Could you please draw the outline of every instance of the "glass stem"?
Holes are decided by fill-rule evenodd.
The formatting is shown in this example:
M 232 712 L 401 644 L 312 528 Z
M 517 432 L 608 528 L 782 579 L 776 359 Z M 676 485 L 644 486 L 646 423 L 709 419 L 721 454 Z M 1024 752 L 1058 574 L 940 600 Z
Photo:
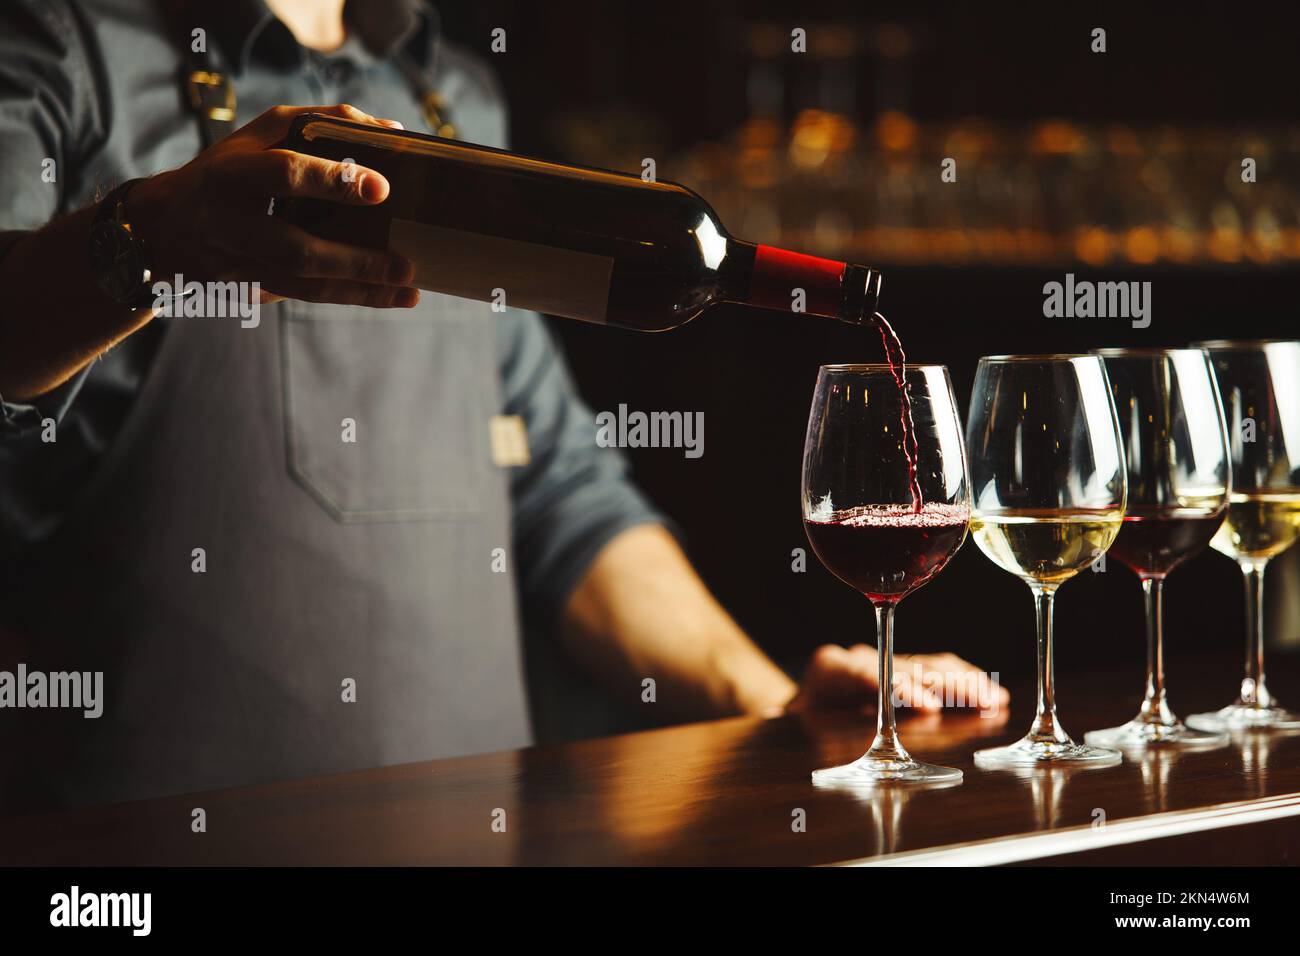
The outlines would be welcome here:
M 893 624 L 895 607 L 893 603 L 882 602 L 874 605 L 877 626 L 878 682 L 877 734 L 866 756 L 873 759 L 909 761 L 910 756 L 898 741 L 895 719 L 893 683 Z
M 1163 575 L 1143 576 L 1141 581 L 1145 599 L 1147 638 L 1147 676 L 1145 697 L 1139 717 L 1142 722 L 1172 727 L 1177 721 L 1167 704 L 1163 658 Z
M 1037 648 L 1038 682 L 1037 712 L 1029 737 L 1036 742 L 1069 743 L 1069 738 L 1057 721 L 1055 704 L 1053 607 L 1056 585 L 1030 585 L 1033 590 L 1037 620 Z
M 1264 577 L 1267 561 L 1252 561 L 1241 563 L 1246 589 L 1247 626 L 1247 650 L 1245 664 L 1245 674 L 1241 687 L 1240 704 L 1260 709 L 1270 708 L 1274 704 L 1265 685 L 1264 652 Z

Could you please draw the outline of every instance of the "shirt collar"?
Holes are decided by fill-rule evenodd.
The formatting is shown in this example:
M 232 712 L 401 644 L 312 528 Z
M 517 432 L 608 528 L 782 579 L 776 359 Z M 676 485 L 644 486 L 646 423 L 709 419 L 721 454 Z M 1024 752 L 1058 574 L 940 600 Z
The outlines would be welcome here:
M 291 69 L 304 63 L 305 52 L 290 32 L 266 6 L 265 0 L 226 0 L 221 6 L 221 14 L 210 29 L 226 62 L 236 75 L 242 74 L 253 59 L 284 69 Z M 438 27 L 436 12 L 421 0 L 346 0 L 343 16 L 350 35 L 360 39 L 366 50 L 376 57 L 386 57 L 404 46 L 420 66 L 429 67 Z

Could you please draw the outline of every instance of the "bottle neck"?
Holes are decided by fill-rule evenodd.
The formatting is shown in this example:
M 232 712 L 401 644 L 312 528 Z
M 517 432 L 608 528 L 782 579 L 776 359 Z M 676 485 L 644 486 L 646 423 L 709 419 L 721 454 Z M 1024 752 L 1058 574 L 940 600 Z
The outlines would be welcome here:
M 771 246 L 729 239 L 724 269 L 723 298 L 728 301 L 766 309 L 800 312 L 835 318 L 854 324 L 866 323 L 875 314 L 881 282 L 880 273 L 868 267 L 799 253 Z

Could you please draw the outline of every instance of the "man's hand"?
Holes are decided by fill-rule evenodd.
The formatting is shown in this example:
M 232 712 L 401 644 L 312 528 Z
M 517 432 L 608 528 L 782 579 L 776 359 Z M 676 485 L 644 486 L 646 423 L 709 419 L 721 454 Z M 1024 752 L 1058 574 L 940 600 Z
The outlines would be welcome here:
M 418 300 L 411 263 L 392 253 L 321 240 L 267 213 L 273 196 L 316 197 L 348 204 L 374 205 L 387 199 L 390 184 L 377 171 L 275 148 L 296 116 L 309 110 L 398 128 L 396 121 L 378 120 L 348 106 L 271 109 L 176 170 L 161 173 L 136 184 L 126 198 L 127 217 L 148 248 L 155 278 L 169 280 L 179 272 L 187 282 L 258 282 L 263 303 L 280 297 L 371 307 L 412 307 Z M 96 205 L 54 219 L 15 242 L 0 260 L 0 391 L 7 400 L 33 399 L 50 391 L 153 319 L 153 310 L 122 307 L 99 290 L 86 250 Z M 50 321 L 51 309 L 57 306 L 58 321 Z
M 659 701 L 676 716 L 698 719 L 744 713 L 776 716 L 786 711 L 864 704 L 876 700 L 878 658 L 875 649 L 864 644 L 848 649 L 830 644 L 816 650 L 799 687 L 760 651 L 716 601 L 693 570 L 674 538 L 658 525 L 641 525 L 624 531 L 605 546 L 571 596 L 561 619 L 560 638 L 571 653 L 621 694 L 639 701 L 642 680 L 655 677 Z M 903 702 L 931 713 L 956 702 L 983 710 L 1005 707 L 1010 695 L 983 672 L 952 654 L 925 656 L 895 656 L 895 677 Z
M 394 253 L 326 241 L 267 213 L 273 196 L 315 198 L 356 205 L 376 205 L 388 197 L 389 183 L 375 170 L 271 147 L 284 138 L 294 117 L 307 112 L 320 112 L 358 121 L 401 128 L 395 120 L 376 119 L 348 105 L 328 107 L 274 107 L 207 149 L 183 167 L 151 177 L 133 188 L 127 199 L 127 213 L 152 254 L 155 276 L 183 275 L 189 280 L 259 282 L 265 302 L 279 297 L 375 307 L 412 307 L 419 299 L 410 262 Z
M 953 654 L 934 655 L 895 655 L 894 668 L 895 702 L 923 711 L 936 711 L 955 702 L 965 707 L 1006 707 L 1010 695 L 1001 685 L 993 684 L 986 672 Z M 879 684 L 877 650 L 869 645 L 861 644 L 848 648 L 828 643 L 819 648 L 810 659 L 798 692 L 786 706 L 787 712 L 874 702 Z

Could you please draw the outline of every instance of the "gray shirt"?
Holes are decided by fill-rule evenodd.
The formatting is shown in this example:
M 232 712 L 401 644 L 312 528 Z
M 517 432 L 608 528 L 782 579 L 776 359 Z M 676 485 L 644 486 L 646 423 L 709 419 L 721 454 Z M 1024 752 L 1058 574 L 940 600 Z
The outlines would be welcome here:
M 0 166 L 7 180 L 0 196 L 0 255 L 24 231 L 87 205 L 117 183 L 184 164 L 201 148 L 198 125 L 181 100 L 172 38 L 152 0 L 10 0 L 0 8 Z M 596 447 L 593 415 L 576 394 L 561 357 L 538 315 L 514 311 L 495 317 L 502 415 L 520 415 L 526 427 L 531 463 L 511 470 L 510 493 L 513 559 L 525 620 L 548 625 L 601 547 L 622 529 L 659 518 L 629 481 L 619 453 Z M 403 19 L 386 16 L 412 0 L 349 0 L 346 15 L 354 28 L 345 47 L 328 56 L 304 49 L 259 0 L 202 4 L 209 47 L 234 77 L 240 126 L 272 105 L 351 103 L 376 115 L 398 119 L 411 129 L 426 128 L 407 84 L 385 55 L 385 46 L 402 45 L 450 104 L 461 138 L 498 147 L 506 144 L 506 113 L 494 78 L 484 63 L 442 40 L 434 12 L 419 4 L 412 31 L 397 35 L 384 24 Z M 0 559 L 19 567 L 27 548 L 54 533 L 125 424 L 167 329 L 157 320 L 61 387 L 29 403 L 3 402 L 0 408 Z M 57 443 L 41 442 L 41 421 L 57 420 Z M 53 296 L 48 321 L 58 321 L 57 297 Z M 275 521 L 275 515 L 249 515 L 249 521 Z

